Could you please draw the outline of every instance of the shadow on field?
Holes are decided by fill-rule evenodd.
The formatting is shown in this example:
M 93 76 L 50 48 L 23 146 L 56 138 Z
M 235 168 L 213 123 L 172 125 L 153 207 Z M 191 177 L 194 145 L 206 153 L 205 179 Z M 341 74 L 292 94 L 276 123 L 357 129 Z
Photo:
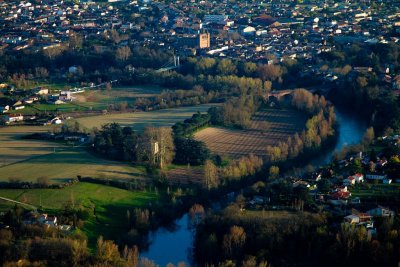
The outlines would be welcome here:
M 144 175 L 139 173 L 126 172 L 120 171 L 111 171 L 102 169 L 98 171 L 104 173 L 116 174 L 127 175 L 131 176 L 138 177 L 142 178 Z

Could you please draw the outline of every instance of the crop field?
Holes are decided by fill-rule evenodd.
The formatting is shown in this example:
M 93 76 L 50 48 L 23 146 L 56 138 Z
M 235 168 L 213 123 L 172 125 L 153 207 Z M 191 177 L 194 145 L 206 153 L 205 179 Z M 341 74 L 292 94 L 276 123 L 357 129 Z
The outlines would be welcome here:
M 141 192 L 125 190 L 103 185 L 81 182 L 62 189 L 0 189 L 0 196 L 18 201 L 39 207 L 41 203 L 43 209 L 47 212 L 52 213 L 56 213 L 64 207 L 68 202 L 72 201 L 76 205 L 80 205 L 91 210 L 91 215 L 84 225 L 84 232 L 88 235 L 90 244 L 94 244 L 99 235 L 103 235 L 107 239 L 114 238 L 125 231 L 126 227 L 126 210 L 138 207 L 146 207 L 152 202 L 157 201 L 157 194 L 150 192 Z M 0 200 L 0 207 L 9 208 L 14 206 L 3 200 Z
M 47 141 L 21 139 L 22 136 L 32 133 L 51 131 L 51 127 L 37 126 L 22 126 L 20 127 L 6 127 L 0 128 L 0 181 L 7 181 L 10 179 L 17 179 L 23 181 L 29 181 L 36 182 L 38 177 L 43 177 L 48 178 L 50 183 L 64 182 L 69 179 L 74 178 L 78 175 L 97 178 L 136 179 L 144 178 L 143 171 L 135 167 L 128 163 L 117 162 L 99 158 L 89 153 L 83 148 L 72 148 L 59 143 Z
M 288 137 L 300 132 L 304 129 L 307 116 L 294 110 L 284 109 L 267 109 L 256 113 L 252 120 L 250 128 L 246 130 L 240 130 L 215 127 L 206 128 L 194 134 L 195 140 L 203 141 L 214 154 L 228 156 L 232 158 L 237 158 L 251 154 L 262 156 L 266 156 L 266 147 L 269 145 L 277 145 L 279 142 L 286 141 Z
M 177 122 L 182 121 L 186 119 L 191 117 L 194 113 L 198 112 L 205 112 L 211 107 L 218 104 L 205 104 L 203 105 L 193 106 L 159 110 L 147 112 L 136 112 L 116 114 L 101 115 L 88 117 L 84 117 L 76 119 L 81 125 L 89 129 L 95 127 L 99 128 L 103 125 L 109 123 L 113 123 L 113 122 L 121 124 L 123 126 L 130 126 L 137 130 L 143 130 L 147 126 L 154 126 L 158 127 L 165 126 L 173 126 Z
M 184 167 L 179 167 L 168 171 L 166 177 L 167 175 L 167 178 L 170 183 L 179 185 L 198 184 L 203 185 L 204 183 L 204 172 L 203 168 L 199 168 L 191 167 L 190 168 Z

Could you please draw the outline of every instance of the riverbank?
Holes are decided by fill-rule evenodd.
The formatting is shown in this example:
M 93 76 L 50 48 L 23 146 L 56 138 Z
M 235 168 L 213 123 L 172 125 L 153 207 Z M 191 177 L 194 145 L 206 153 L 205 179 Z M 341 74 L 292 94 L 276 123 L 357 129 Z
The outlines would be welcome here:
M 181 218 L 176 220 L 175 223 L 178 227 L 177 232 L 170 231 L 164 228 L 156 231 L 151 234 L 152 242 L 148 250 L 141 254 L 143 257 L 147 257 L 154 260 L 158 263 L 166 263 L 171 262 L 176 264 L 181 261 L 190 264 L 191 258 L 187 251 L 191 251 L 193 238 L 193 230 L 185 226 L 185 215 Z M 320 166 L 329 164 L 335 152 L 340 150 L 347 145 L 359 143 L 361 141 L 367 127 L 367 123 L 356 117 L 348 114 L 340 110 L 336 110 L 337 124 L 337 132 L 336 141 L 334 144 L 326 146 L 319 156 L 304 163 L 303 168 L 309 164 L 316 166 Z M 170 247 L 170 243 L 173 239 L 175 232 L 177 237 L 179 237 L 180 243 L 179 249 L 177 253 L 164 253 L 161 247 Z M 215 195 L 216 200 L 227 192 Z M 238 183 L 238 188 L 242 186 L 241 182 L 240 185 Z M 186 251 L 186 255 L 181 253 Z M 173 245 L 172 248 L 176 248 Z

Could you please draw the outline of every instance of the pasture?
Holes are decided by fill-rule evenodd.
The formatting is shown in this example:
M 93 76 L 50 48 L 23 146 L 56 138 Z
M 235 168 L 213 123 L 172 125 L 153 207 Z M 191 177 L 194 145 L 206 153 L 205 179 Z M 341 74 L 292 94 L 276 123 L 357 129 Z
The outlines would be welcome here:
M 212 127 L 206 128 L 194 134 L 194 139 L 205 142 L 211 153 L 230 157 L 235 159 L 251 154 L 262 156 L 266 156 L 266 147 L 270 145 L 276 145 L 280 142 L 285 142 L 287 138 L 304 129 L 307 118 L 305 114 L 294 110 L 286 109 L 266 109 L 256 113 L 251 122 L 249 129 L 244 130 L 240 130 L 217 127 Z
M 90 218 L 85 222 L 83 230 L 88 236 L 90 244 L 94 244 L 100 234 L 107 239 L 114 239 L 120 234 L 124 233 L 127 226 L 126 214 L 128 209 L 131 210 L 136 207 L 146 207 L 151 203 L 157 201 L 157 196 L 155 193 L 147 192 L 130 191 L 108 186 L 96 184 L 80 182 L 71 186 L 60 189 L 0 189 L 0 196 L 26 203 L 39 207 L 41 205 L 46 212 L 57 214 L 69 202 L 73 202 L 76 207 L 80 205 L 90 210 Z M 14 207 L 0 199 L 0 207 Z
M 175 108 L 171 109 L 166 109 L 147 112 L 136 112 L 116 114 L 110 114 L 87 117 L 84 117 L 76 119 L 81 125 L 89 129 L 95 127 L 99 128 L 103 125 L 109 123 L 113 123 L 113 122 L 121 124 L 123 126 L 130 126 L 137 130 L 143 130 L 147 126 L 154 126 L 159 127 L 166 126 L 171 127 L 177 122 L 182 121 L 188 118 L 192 117 L 193 114 L 197 112 L 205 112 L 211 107 L 218 104 L 203 104 L 205 105 L 192 106 Z
M 83 93 L 77 94 L 73 96 L 77 98 L 76 99 L 75 104 L 83 108 L 92 109 L 106 109 L 110 105 L 119 103 L 124 102 L 131 104 L 138 98 L 147 98 L 154 97 L 160 94 L 164 90 L 165 89 L 157 86 L 117 86 L 119 87 L 114 87 L 110 90 L 94 89 L 88 89 Z
M 50 153 L 54 151 L 54 148 L 59 148 L 61 145 L 57 143 L 38 140 L 34 140 L 22 139 L 22 137 L 33 133 L 43 133 L 52 130 L 52 127 L 36 126 L 9 126 L 5 127 L 0 127 L 0 178 L 5 174 L 2 175 L 1 167 L 13 163 L 29 159 L 30 158 Z
M 52 130 L 52 126 L 17 126 L 13 127 L 4 127 L 0 128 L 0 181 L 7 181 L 10 179 L 17 179 L 23 181 L 27 181 L 36 182 L 38 177 L 47 177 L 50 183 L 54 183 L 63 182 L 72 178 L 76 178 L 77 175 L 88 176 L 95 178 L 137 179 L 144 178 L 143 171 L 135 167 L 128 163 L 118 162 L 99 158 L 89 153 L 83 148 L 71 147 L 55 142 L 39 140 L 20 139 L 24 136 L 33 133 L 46 132 Z
M 132 104 L 137 98 L 148 98 L 158 96 L 165 89 L 157 86 L 117 86 L 119 87 L 114 87 L 110 90 L 98 89 L 99 88 L 90 89 L 86 89 L 86 91 L 82 93 L 74 94 L 75 99 L 74 101 L 59 105 L 38 103 L 32 104 L 26 104 L 24 109 L 20 110 L 11 110 L 10 114 L 30 114 L 52 112 L 74 112 L 96 110 L 102 110 L 107 109 L 110 105 L 114 105 L 123 102 Z M 58 85 L 53 86 L 51 85 L 46 85 L 45 87 L 55 90 L 61 90 L 70 89 L 76 86 Z

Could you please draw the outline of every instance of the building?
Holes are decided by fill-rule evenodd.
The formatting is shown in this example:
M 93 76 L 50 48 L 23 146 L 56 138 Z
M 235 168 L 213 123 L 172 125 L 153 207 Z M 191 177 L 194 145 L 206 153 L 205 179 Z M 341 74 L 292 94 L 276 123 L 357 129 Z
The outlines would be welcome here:
M 23 115 L 19 114 L 12 114 L 14 115 L 9 115 L 3 116 L 3 121 L 7 124 L 20 121 L 23 121 L 24 118 Z
M 198 48 L 202 49 L 209 48 L 210 46 L 210 33 L 208 32 L 202 32 L 202 33 L 195 35 L 186 35 L 178 39 L 181 46 L 185 46 L 193 48 Z
M 351 214 L 345 217 L 344 218 L 344 222 L 351 224 L 353 224 L 359 226 L 364 226 L 368 229 L 369 228 L 373 228 L 374 223 L 373 221 L 373 217 L 367 213 L 363 213 L 353 209 L 352 214 Z
M 204 23 L 211 23 L 226 24 L 224 23 L 228 20 L 228 16 L 226 15 L 205 15 L 204 18 Z
M 373 180 L 382 180 L 382 181 L 386 179 L 387 179 L 387 175 L 381 174 L 374 174 L 370 173 L 372 174 L 366 174 L 366 179 Z
M 61 91 L 59 95 L 59 99 L 57 100 L 60 100 L 64 102 L 72 101 L 71 92 L 69 91 Z
M 41 87 L 36 88 L 34 89 L 34 93 L 38 95 L 47 95 L 49 93 L 49 89 Z
M 4 106 L 0 106 L 0 113 L 6 113 L 10 110 L 10 106 L 8 105 Z
M 396 213 L 388 208 L 382 207 L 383 206 L 379 206 L 375 208 L 367 211 L 368 214 L 375 217 L 394 217 L 395 214 Z
M 359 173 L 356 174 L 351 176 L 350 176 L 346 179 L 343 180 L 343 184 L 346 185 L 353 185 L 357 183 L 361 183 L 364 182 L 364 178 L 363 174 Z

